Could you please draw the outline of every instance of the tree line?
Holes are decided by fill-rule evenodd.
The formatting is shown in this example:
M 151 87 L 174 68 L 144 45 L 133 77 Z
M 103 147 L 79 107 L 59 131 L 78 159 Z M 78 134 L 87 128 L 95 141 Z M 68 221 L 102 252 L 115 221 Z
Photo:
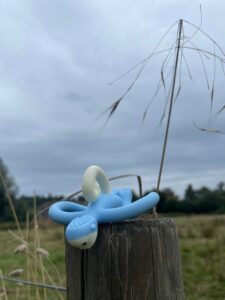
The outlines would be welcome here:
M 170 188 L 166 188 L 160 191 L 160 200 L 157 206 L 157 211 L 160 213 L 169 213 L 192 214 L 225 213 L 225 182 L 219 182 L 216 188 L 212 189 L 204 186 L 198 189 L 194 189 L 190 183 L 186 188 L 182 198 L 175 194 L 175 192 Z M 20 221 L 25 221 L 27 212 L 28 210 L 31 219 L 33 216 L 34 196 L 18 196 L 18 188 L 12 176 L 10 176 L 8 169 L 0 157 L 0 221 L 12 221 L 13 217 L 9 203 L 9 197 L 10 197 L 16 210 L 17 215 Z M 62 196 L 56 196 L 50 195 L 46 196 L 36 195 L 35 200 L 38 211 L 46 209 L 44 215 L 47 216 L 47 207 L 62 198 Z M 76 201 L 82 202 L 84 200 L 81 195 Z M 134 192 L 133 196 L 134 200 L 139 198 Z

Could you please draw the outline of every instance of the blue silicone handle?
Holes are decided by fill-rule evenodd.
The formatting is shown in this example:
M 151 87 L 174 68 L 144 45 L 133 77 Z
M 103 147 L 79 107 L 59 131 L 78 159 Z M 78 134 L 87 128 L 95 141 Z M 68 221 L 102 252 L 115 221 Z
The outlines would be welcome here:
M 137 217 L 144 213 L 145 213 L 155 207 L 159 200 L 159 196 L 157 193 L 153 192 L 136 201 L 124 206 L 116 208 L 102 209 L 100 210 L 98 216 L 97 214 L 98 221 L 99 223 L 114 222 L 120 221 Z
M 49 208 L 49 212 L 48 212 L 51 219 L 58 223 L 66 225 L 67 224 L 75 218 L 80 216 L 85 213 L 84 212 L 86 208 L 85 206 L 75 203 L 68 201 L 60 201 L 55 203 Z

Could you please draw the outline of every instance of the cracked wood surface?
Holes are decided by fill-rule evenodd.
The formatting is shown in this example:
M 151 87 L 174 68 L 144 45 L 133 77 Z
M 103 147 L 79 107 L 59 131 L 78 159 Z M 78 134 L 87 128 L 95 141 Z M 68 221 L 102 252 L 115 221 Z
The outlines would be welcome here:
M 184 298 L 180 259 L 178 240 L 175 222 L 171 219 L 157 219 L 128 221 L 112 224 L 100 224 L 98 237 L 95 245 L 90 250 L 80 250 L 66 245 L 67 289 L 68 287 L 67 300 L 165 300 L 183 300 Z

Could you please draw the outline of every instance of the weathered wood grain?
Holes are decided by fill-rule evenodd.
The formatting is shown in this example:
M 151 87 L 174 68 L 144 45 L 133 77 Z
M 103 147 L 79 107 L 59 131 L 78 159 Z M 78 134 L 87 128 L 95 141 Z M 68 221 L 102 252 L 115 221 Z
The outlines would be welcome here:
M 97 242 L 90 250 L 80 250 L 66 245 L 66 262 L 67 274 L 68 300 L 174 300 L 183 300 L 184 296 L 182 280 L 178 240 L 175 222 L 171 219 L 154 219 L 150 220 L 137 220 L 111 224 L 105 224 L 100 226 Z

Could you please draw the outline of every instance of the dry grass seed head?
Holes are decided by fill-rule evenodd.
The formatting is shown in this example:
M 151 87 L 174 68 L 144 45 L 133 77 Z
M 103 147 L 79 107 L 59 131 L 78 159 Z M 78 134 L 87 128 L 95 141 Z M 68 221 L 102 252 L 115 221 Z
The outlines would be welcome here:
M 38 254 L 44 257 L 49 257 L 49 253 L 46 249 L 38 247 L 36 250 Z
M 14 249 L 14 254 L 23 253 L 25 253 L 28 249 L 28 248 L 27 244 L 23 243 L 21 244 Z
M 12 270 L 9 274 L 9 276 L 14 276 L 15 277 L 19 276 L 23 273 L 24 269 L 20 268 Z

